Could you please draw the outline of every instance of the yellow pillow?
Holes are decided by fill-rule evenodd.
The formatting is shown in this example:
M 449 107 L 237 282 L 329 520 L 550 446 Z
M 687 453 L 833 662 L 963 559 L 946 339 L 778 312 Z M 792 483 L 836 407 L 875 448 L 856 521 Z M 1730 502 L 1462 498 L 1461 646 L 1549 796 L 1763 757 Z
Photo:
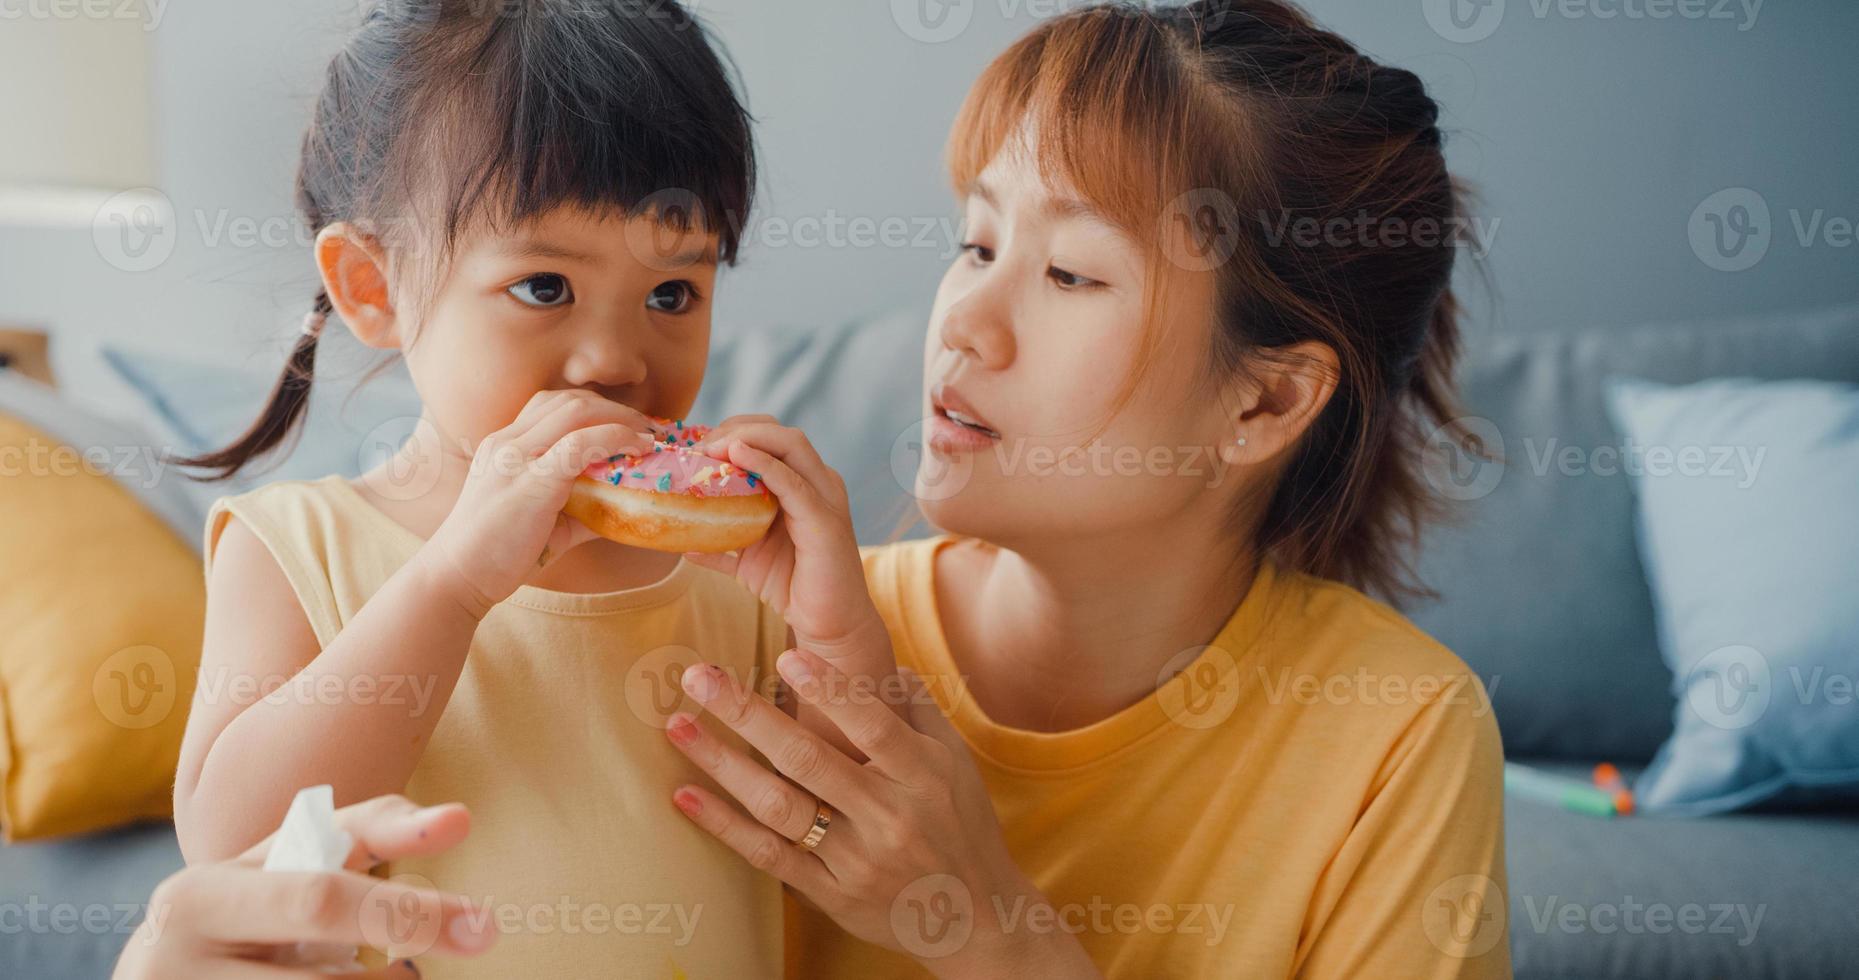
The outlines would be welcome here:
M 200 558 L 105 469 L 123 456 L 118 447 L 87 462 L 76 450 L 11 417 L 0 413 L 0 782 L 0 829 L 8 841 L 77 833 L 141 819 L 169 816 L 179 744 L 196 680 L 204 617 L 204 582 Z M 178 472 L 164 468 L 162 479 L 180 479 Z

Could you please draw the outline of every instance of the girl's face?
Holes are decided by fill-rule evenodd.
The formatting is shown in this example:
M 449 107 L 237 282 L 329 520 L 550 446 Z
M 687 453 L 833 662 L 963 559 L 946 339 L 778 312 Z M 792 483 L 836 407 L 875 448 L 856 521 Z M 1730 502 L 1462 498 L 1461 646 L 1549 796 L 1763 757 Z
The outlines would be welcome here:
M 416 342 L 401 347 L 427 415 L 450 446 L 468 456 L 485 436 L 510 423 L 536 391 L 583 387 L 649 415 L 679 418 L 692 406 L 703 378 L 711 330 L 711 297 L 717 270 L 716 239 L 696 230 L 681 232 L 646 217 L 597 216 L 563 207 L 509 234 L 463 235 L 441 288 L 424 314 Z
M 940 528 L 1006 545 L 1048 535 L 1129 530 L 1189 516 L 1217 519 L 1237 491 L 1219 448 L 1232 441 L 1234 423 L 1223 396 L 1204 382 L 1214 287 L 1210 273 L 1171 276 L 1164 318 L 1154 325 L 1158 345 L 1125 405 L 1115 407 L 1141 357 L 1148 274 L 1144 250 L 1067 189 L 1043 182 L 1021 142 L 999 153 L 967 192 L 965 251 L 945 272 L 926 337 L 924 412 L 928 419 L 916 493 L 927 517 Z

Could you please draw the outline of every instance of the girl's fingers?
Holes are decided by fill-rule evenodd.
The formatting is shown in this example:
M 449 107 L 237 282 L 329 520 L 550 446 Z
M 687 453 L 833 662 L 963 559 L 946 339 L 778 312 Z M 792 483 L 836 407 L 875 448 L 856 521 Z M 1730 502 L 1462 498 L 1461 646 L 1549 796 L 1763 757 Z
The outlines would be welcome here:
M 575 430 L 615 423 L 633 437 L 624 445 L 617 445 L 608 452 L 620 452 L 634 445 L 650 447 L 650 421 L 634 409 L 586 392 L 570 392 L 527 430 L 516 435 L 512 441 L 522 450 L 524 459 L 533 459 L 548 451 Z
M 740 751 L 704 732 L 694 716 L 681 712 L 668 719 L 666 730 L 668 738 L 701 769 L 707 773 L 755 819 L 789 841 L 799 841 L 812 825 L 818 802 L 795 786 L 765 769 Z
M 782 678 L 808 703 L 816 706 L 851 742 L 891 778 L 911 786 L 926 783 L 929 771 L 920 756 L 923 736 L 912 729 L 886 701 L 909 693 L 914 689 L 901 677 L 853 679 L 813 652 L 795 649 L 782 653 L 775 664 Z
M 489 917 L 468 907 L 463 898 L 397 881 L 379 879 L 353 872 L 275 872 L 229 863 L 189 867 L 157 888 L 148 913 L 151 919 L 162 915 L 165 930 L 178 928 L 216 945 L 276 945 L 304 942 L 367 946 L 416 955 L 428 951 L 468 955 L 488 949 L 495 937 Z
M 723 669 L 701 662 L 684 670 L 681 686 L 721 722 L 739 734 L 783 774 L 818 799 L 857 818 L 875 813 L 878 806 L 867 780 L 876 778 L 861 766 L 756 693 L 745 689 Z
M 737 811 L 714 794 L 700 787 L 685 785 L 674 792 L 674 802 L 687 817 L 743 857 L 750 865 L 771 875 L 802 892 L 817 903 L 839 886 L 830 871 L 819 858 Z
M 622 423 L 605 423 L 578 428 L 566 433 L 538 460 L 550 477 L 567 480 L 578 476 L 590 465 L 616 455 L 650 452 L 650 438 Z

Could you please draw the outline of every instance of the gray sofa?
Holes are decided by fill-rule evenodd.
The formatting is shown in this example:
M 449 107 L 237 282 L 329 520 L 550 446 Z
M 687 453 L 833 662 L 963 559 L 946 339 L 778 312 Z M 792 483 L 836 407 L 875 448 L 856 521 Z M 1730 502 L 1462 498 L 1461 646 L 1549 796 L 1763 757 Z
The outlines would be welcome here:
M 1488 684 L 1510 757 L 1581 775 L 1598 759 L 1635 769 L 1649 759 L 1672 726 L 1672 680 L 1657 653 L 1651 600 L 1636 551 L 1628 477 L 1542 464 L 1564 446 L 1590 449 L 1619 441 L 1601 410 L 1600 384 L 1608 373 L 1680 381 L 1727 375 L 1859 381 L 1859 306 L 1794 316 L 1484 339 L 1476 344 L 1463 379 L 1467 406 L 1502 434 L 1504 469 L 1489 492 L 1465 503 L 1459 523 L 1429 535 L 1420 569 L 1443 598 L 1408 610 L 1415 620 L 1458 652 Z M 1523 979 L 1852 976 L 1859 953 L 1859 819 L 1851 812 L 1761 813 L 1693 820 L 1646 817 L 1604 821 L 1513 799 L 1507 806 L 1509 928 L 1516 974 Z M 812 332 L 775 332 L 742 338 L 720 349 L 695 418 L 712 420 L 736 410 L 766 410 L 807 429 L 851 484 L 862 541 L 885 541 L 903 510 L 920 369 L 921 316 L 899 314 Z M 80 839 L 0 847 L 0 904 L 22 925 L 36 908 L 38 927 L 20 929 L 0 917 L 0 978 L 103 977 L 125 938 L 124 917 L 86 909 L 132 909 L 180 862 L 170 826 L 146 825 Z

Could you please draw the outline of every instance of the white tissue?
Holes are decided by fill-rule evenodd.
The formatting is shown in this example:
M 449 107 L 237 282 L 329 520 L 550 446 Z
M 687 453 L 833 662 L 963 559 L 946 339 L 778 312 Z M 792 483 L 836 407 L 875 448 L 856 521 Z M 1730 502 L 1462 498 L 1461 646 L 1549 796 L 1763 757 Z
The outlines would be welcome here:
M 353 846 L 353 837 L 336 825 L 332 786 L 325 784 L 302 789 L 296 795 L 272 841 L 263 866 L 265 871 L 320 872 L 342 870 Z M 316 943 L 299 943 L 281 949 L 273 960 L 284 965 L 315 967 L 330 973 L 358 972 L 361 968 L 355 947 Z

